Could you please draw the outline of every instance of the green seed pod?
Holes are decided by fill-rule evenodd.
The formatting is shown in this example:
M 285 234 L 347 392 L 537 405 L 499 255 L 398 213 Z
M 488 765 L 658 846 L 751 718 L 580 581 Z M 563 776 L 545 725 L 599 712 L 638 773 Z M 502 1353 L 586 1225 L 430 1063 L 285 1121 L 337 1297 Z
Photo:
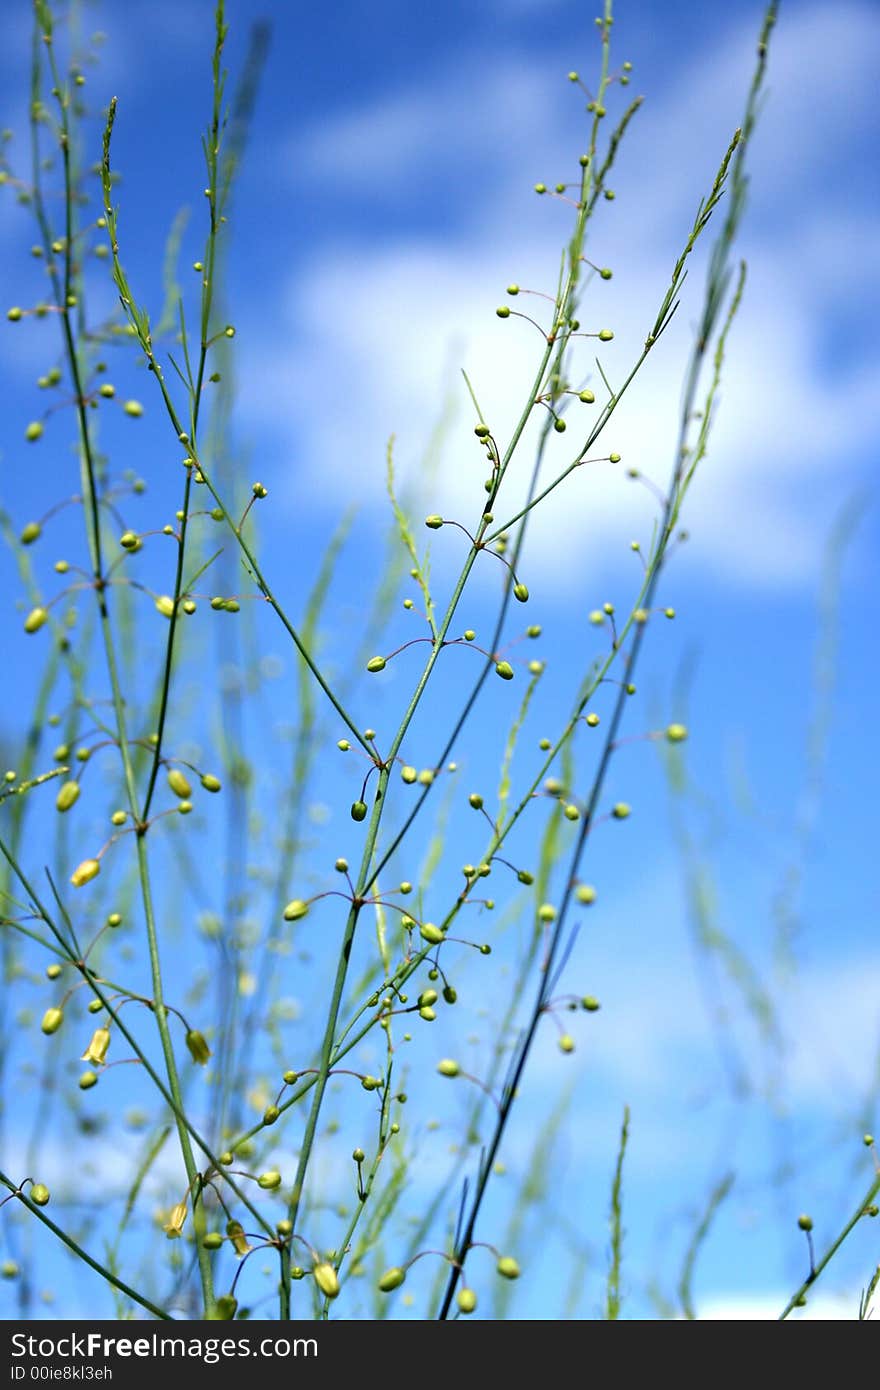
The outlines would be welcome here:
M 668 726 L 666 730 L 666 739 L 671 743 L 679 743 L 687 739 L 688 731 L 685 725 L 678 723 L 673 723 Z
M 362 801 L 358 800 L 353 803 L 351 807 L 350 814 L 352 819 L 357 822 L 361 822 L 366 818 L 367 812 L 367 805 Z
M 263 1124 L 267 1126 L 273 1125 L 278 1119 L 281 1113 L 279 1107 L 275 1105 L 270 1105 L 265 1110 L 263 1114 Z
M 474 1312 L 477 1306 L 477 1295 L 471 1288 L 463 1288 L 457 1293 L 456 1300 L 459 1308 L 462 1313 L 468 1315 Z
M 382 1275 L 378 1282 L 378 1287 L 381 1292 L 388 1293 L 400 1287 L 404 1282 L 406 1277 L 406 1273 L 404 1269 L 400 1267 L 391 1267 Z
M 206 773 L 200 779 L 202 787 L 207 791 L 212 793 L 216 793 L 220 792 L 222 785 L 219 779 L 212 774 Z
M 289 902 L 286 906 L 283 913 L 284 920 L 289 921 L 296 921 L 306 916 L 310 907 L 307 902 L 303 900 L 296 899 Z
M 513 668 L 507 661 L 503 660 L 496 663 L 495 670 L 497 675 L 506 680 L 512 680 L 514 676 Z
M 443 942 L 445 938 L 443 933 L 440 928 L 429 922 L 421 924 L 420 930 L 420 934 L 423 939 L 430 944 L 437 945 Z
M 496 314 L 499 318 L 504 319 L 508 318 L 510 315 L 510 308 L 506 305 L 501 305 L 496 310 Z
M 281 1186 L 282 1179 L 281 1174 L 276 1170 L 269 1170 L 258 1176 L 258 1185 L 261 1189 L 268 1190 L 274 1190 Z
M 622 802 L 617 802 L 612 809 L 612 814 L 614 818 L 620 820 L 628 818 L 631 813 L 631 808 L 628 803 Z
M 166 618 L 170 619 L 174 616 L 175 608 L 174 600 L 169 595 L 161 595 L 155 599 L 155 607 L 158 612 Z
M 529 593 L 527 586 L 523 583 L 518 583 L 514 585 L 513 593 L 518 602 L 524 603 L 528 601 Z
M 204 1036 L 200 1031 L 189 1029 L 185 1035 L 185 1042 L 192 1058 L 196 1063 L 203 1066 L 207 1064 L 211 1056 L 211 1050 Z
M 42 628 L 48 620 L 48 612 L 43 606 L 37 606 L 31 610 L 24 622 L 24 631 L 28 634 L 33 634 Z
M 425 518 L 425 525 L 430 529 L 440 529 L 443 525 L 443 518 L 437 514 L 432 514 Z
M 47 1035 L 51 1035 L 58 1031 L 62 1024 L 64 1015 L 62 1009 L 57 1007 L 46 1009 L 41 1024 L 42 1032 Z
M 192 787 L 189 781 L 183 772 L 176 767 L 172 767 L 167 774 L 167 781 L 170 788 L 175 795 L 180 798 L 187 799 L 192 795 Z
M 44 427 L 42 423 L 38 421 L 33 421 L 26 426 L 25 435 L 26 440 L 30 442 L 36 442 L 41 438 L 44 432 Z
M 340 1291 L 340 1287 L 336 1271 L 331 1263 L 325 1262 L 320 1262 L 313 1268 L 312 1273 L 316 1283 L 321 1292 L 329 1299 L 333 1299 L 337 1297 Z
M 24 527 L 20 535 L 20 540 L 23 545 L 28 546 L 32 544 L 38 540 L 42 533 L 41 525 L 37 522 L 29 522 Z
M 100 874 L 100 864 L 98 860 L 94 859 L 86 859 L 79 864 L 70 877 L 70 881 L 73 886 L 77 888 L 82 887 Z
M 579 884 L 575 893 L 576 900 L 583 905 L 590 905 L 595 902 L 597 894 L 594 886 L 585 884 Z
M 447 984 L 443 990 L 443 998 L 447 1004 L 452 1005 L 456 1003 L 458 997 L 457 992 L 453 986 Z
M 230 598 L 225 601 L 224 607 L 225 611 L 232 613 L 236 613 L 240 611 L 240 604 L 235 598 Z
M 520 1276 L 520 1268 L 515 1258 L 510 1256 L 503 1256 L 498 1259 L 496 1267 L 498 1274 L 507 1279 L 514 1280 Z
M 236 1298 L 230 1294 L 223 1294 L 216 1299 L 213 1309 L 208 1315 L 209 1320 L 233 1320 L 237 1311 L 238 1304 Z
M 132 418 L 140 418 L 144 412 L 143 406 L 137 400 L 129 400 L 124 403 L 123 408 L 125 414 Z
M 97 998 L 90 1001 L 88 1005 L 88 1011 L 93 1014 L 100 1012 L 104 1006 L 100 998 Z
M 226 600 L 221 596 L 213 596 L 210 601 L 211 608 L 215 611 L 223 611 L 226 607 Z
M 42 1183 L 36 1183 L 31 1186 L 29 1194 L 31 1201 L 37 1205 L 42 1207 L 48 1204 L 50 1200 L 50 1193 L 48 1188 Z
M 601 1007 L 600 1001 L 595 997 L 590 995 L 582 996 L 581 1005 L 584 1010 L 590 1012 L 598 1012 Z
M 803 1231 L 808 1233 L 812 1231 L 813 1227 L 813 1220 L 808 1214 L 801 1214 L 798 1218 L 798 1227 Z
M 218 1232 L 209 1232 L 203 1239 L 202 1243 L 204 1248 L 210 1250 L 216 1250 L 221 1248 L 223 1244 L 223 1236 Z
M 91 1089 L 97 1084 L 99 1079 L 97 1074 L 91 1070 L 87 1070 L 80 1075 L 78 1084 L 80 1089 L 85 1090 Z
M 58 792 L 56 799 L 56 808 L 59 812 L 63 813 L 71 809 L 80 796 L 80 789 L 79 784 L 75 781 L 71 780 L 63 783 Z
M 447 1078 L 456 1078 L 460 1073 L 460 1066 L 456 1061 L 447 1058 L 440 1061 L 437 1066 L 438 1073 Z
M 563 1053 L 570 1054 L 575 1050 L 575 1040 L 570 1034 L 563 1034 L 558 1041 L 559 1048 Z
M 385 669 L 386 665 L 386 661 L 384 657 L 380 656 L 375 656 L 368 661 L 366 668 L 369 673 L 378 673 Z

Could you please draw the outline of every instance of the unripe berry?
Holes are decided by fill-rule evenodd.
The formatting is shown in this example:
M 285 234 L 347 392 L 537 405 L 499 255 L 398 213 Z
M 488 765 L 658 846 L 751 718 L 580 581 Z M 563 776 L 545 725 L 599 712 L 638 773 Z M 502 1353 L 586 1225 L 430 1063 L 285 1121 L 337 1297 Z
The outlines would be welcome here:
M 499 318 L 504 319 L 508 318 L 511 312 L 509 306 L 503 305 L 496 308 L 496 314 Z
M 585 389 L 579 393 L 579 400 L 584 403 L 595 403 L 595 395 L 590 389 Z
M 410 785 L 415 783 L 418 776 L 417 769 L 411 765 L 404 765 L 401 770 L 401 777 L 404 783 Z
M 353 803 L 350 810 L 351 818 L 357 822 L 361 822 L 366 818 L 367 812 L 367 805 L 362 801 L 358 800 Z
M 544 903 L 539 906 L 538 911 L 538 919 L 545 923 L 551 923 L 556 919 L 557 913 L 555 908 L 552 904 Z
M 477 810 L 482 809 L 484 803 L 483 801 L 483 797 L 477 793 L 472 793 L 469 797 L 469 803 L 471 807 Z
M 597 894 L 595 889 L 592 885 L 582 884 L 576 888 L 575 894 L 576 900 L 583 905 L 590 905 L 595 902 Z
M 204 1238 L 202 1243 L 204 1248 L 210 1250 L 216 1250 L 221 1248 L 223 1243 L 223 1236 L 218 1232 L 210 1232 Z
M 44 426 L 40 421 L 35 421 L 28 424 L 25 431 L 25 437 L 28 442 L 37 442 L 42 436 L 44 432 Z
M 798 1225 L 801 1230 L 808 1233 L 812 1231 L 813 1227 L 813 1222 L 811 1217 L 806 1214 L 801 1214 L 798 1219 Z
M 527 886 L 531 886 L 534 882 L 534 877 L 528 870 L 519 870 L 517 873 L 517 877 L 519 882 Z
M 144 409 L 140 402 L 133 400 L 129 400 L 124 403 L 123 408 L 125 414 L 132 418 L 138 418 L 143 415 Z
M 599 340 L 605 342 L 613 340 L 614 335 L 613 331 L 609 329 L 603 329 L 599 331 L 598 336 Z
M 174 615 L 175 609 L 174 601 L 170 596 L 162 595 L 155 599 L 155 607 L 160 614 L 169 619 Z
M 277 1121 L 281 1113 L 279 1108 L 275 1105 L 270 1105 L 265 1110 L 263 1114 L 263 1124 L 266 1126 L 271 1126 Z
M 91 1089 L 98 1084 L 99 1077 L 93 1070 L 86 1070 L 79 1078 L 78 1085 L 80 1089 L 85 1090 Z
M 586 716 L 586 722 L 589 727 L 597 727 L 600 722 L 600 717 L 594 712 L 592 712 Z
M 566 423 L 562 418 L 557 418 L 554 423 L 554 430 L 559 433 L 565 432 L 566 428 Z

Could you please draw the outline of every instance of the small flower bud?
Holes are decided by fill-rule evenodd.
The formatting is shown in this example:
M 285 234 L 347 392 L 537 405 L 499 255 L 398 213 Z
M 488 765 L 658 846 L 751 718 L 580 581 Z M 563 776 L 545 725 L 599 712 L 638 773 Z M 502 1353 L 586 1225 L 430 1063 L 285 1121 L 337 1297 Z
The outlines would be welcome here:
M 519 882 L 527 886 L 531 886 L 534 882 L 534 877 L 528 870 L 519 870 L 517 873 L 517 877 Z
M 609 461 L 613 464 L 619 463 L 621 459 L 621 455 L 617 452 L 611 452 L 609 455 Z
M 483 798 L 479 793 L 472 793 L 469 797 L 469 803 L 471 807 L 477 810 L 482 809 L 484 803 Z
M 585 884 L 579 884 L 575 892 L 576 900 L 583 905 L 590 905 L 595 902 L 597 894 L 594 886 Z
M 617 802 L 612 809 L 612 814 L 614 818 L 620 820 L 628 818 L 631 813 L 631 808 L 628 803 L 622 802 Z
M 29 522 L 24 527 L 20 535 L 20 540 L 23 545 L 28 546 L 38 540 L 42 533 L 42 528 L 38 522 Z
M 200 779 L 202 787 L 207 791 L 213 793 L 218 793 L 221 789 L 222 784 L 218 778 L 212 774 L 206 773 Z
M 44 426 L 40 421 L 35 421 L 28 424 L 25 431 L 25 437 L 28 442 L 37 442 L 42 436 L 44 432 Z
M 59 812 L 63 813 L 71 809 L 77 800 L 80 794 L 80 789 L 79 784 L 75 781 L 71 780 L 63 783 L 58 792 L 56 799 L 56 808 Z
M 211 1056 L 211 1050 L 204 1036 L 200 1031 L 189 1029 L 185 1035 L 185 1042 L 193 1061 L 202 1066 L 206 1065 Z
M 327 1298 L 332 1299 L 336 1298 L 340 1291 L 340 1287 L 336 1271 L 331 1263 L 325 1262 L 319 1262 L 312 1270 L 313 1277 L 320 1290 Z
M 221 1248 L 223 1244 L 223 1236 L 218 1232 L 209 1232 L 203 1239 L 202 1244 L 205 1249 L 212 1250 L 216 1250 Z
M 425 525 L 430 529 L 438 529 L 442 527 L 443 523 L 443 518 L 437 514 L 432 514 L 425 518 Z
M 597 727 L 600 722 L 600 718 L 597 713 L 592 712 L 586 716 L 586 722 L 589 727 Z
M 567 427 L 565 420 L 558 417 L 554 422 L 554 430 L 558 433 L 564 433 Z
M 81 862 L 74 871 L 70 878 L 71 884 L 78 889 L 97 877 L 100 871 L 100 864 L 98 860 L 90 858 Z
M 420 930 L 420 934 L 423 939 L 430 944 L 437 945 L 444 941 L 444 934 L 440 928 L 429 922 L 421 924 Z
M 579 400 L 584 403 L 595 403 L 595 394 L 590 389 L 585 389 L 579 393 Z
M 365 1156 L 364 1151 L 360 1148 L 355 1148 L 352 1153 L 352 1159 L 357 1163 L 363 1163 Z
M 363 801 L 359 800 L 353 803 L 350 810 L 351 818 L 357 822 L 361 822 L 366 818 L 367 812 L 367 806 Z
M 161 615 L 169 619 L 173 617 L 175 610 L 174 600 L 169 595 L 161 595 L 155 599 L 155 608 Z
M 546 185 L 543 183 L 536 183 L 534 186 L 534 190 L 537 194 L 542 195 L 546 193 L 547 191 Z
M 496 314 L 499 318 L 504 319 L 508 318 L 511 312 L 509 306 L 505 305 L 501 305 L 496 310 Z
M 381 1292 L 388 1293 L 398 1288 L 404 1283 L 406 1276 L 406 1271 L 400 1267 L 391 1267 L 381 1277 L 378 1283 L 378 1287 Z
M 436 1012 L 431 1006 L 425 1006 L 419 1009 L 419 1016 L 425 1021 L 434 1021 L 436 1018 Z
M 473 1313 L 477 1306 L 477 1295 L 471 1288 L 463 1288 L 457 1293 L 456 1300 L 459 1308 L 462 1313 L 467 1315 Z
M 278 1119 L 281 1113 L 279 1107 L 273 1104 L 267 1107 L 263 1114 L 263 1124 L 267 1126 L 273 1125 Z
M 454 1060 L 446 1058 L 440 1061 L 437 1066 L 438 1073 L 447 1078 L 456 1078 L 460 1073 L 460 1065 Z
M 600 1001 L 594 996 L 586 995 L 581 998 L 581 1005 L 584 1010 L 590 1012 L 598 1012 L 601 1006 Z
M 119 543 L 123 549 L 131 551 L 135 550 L 138 546 L 138 537 L 136 533 L 130 530 L 124 532 L 120 538 Z
M 559 1048 L 563 1053 L 570 1054 L 575 1050 L 575 1040 L 570 1034 L 563 1034 L 558 1041 Z
M 99 1077 L 93 1070 L 87 1070 L 81 1074 L 78 1083 L 80 1090 L 87 1090 L 92 1088 L 98 1084 Z
M 258 1185 L 261 1189 L 268 1190 L 274 1190 L 281 1186 L 282 1179 L 281 1174 L 276 1170 L 269 1170 L 258 1176 Z
M 48 613 L 46 609 L 40 605 L 31 610 L 24 622 L 24 631 L 28 634 L 33 634 L 42 628 L 48 620 Z
M 123 408 L 125 414 L 132 418 L 139 418 L 144 414 L 144 409 L 141 403 L 135 400 L 129 400 L 124 403 Z
M 289 921 L 296 921 L 306 916 L 310 907 L 307 902 L 298 898 L 289 902 L 286 906 L 283 913 L 284 920 Z
M 384 657 L 380 656 L 375 656 L 368 661 L 366 668 L 369 673 L 378 673 L 385 669 L 386 665 L 386 661 Z
M 577 806 L 573 804 L 567 804 L 564 808 L 564 814 L 566 818 L 571 821 L 579 820 L 580 812 Z
M 798 1227 L 803 1231 L 808 1233 L 812 1231 L 813 1227 L 813 1220 L 808 1214 L 801 1214 L 798 1218 Z
M 598 336 L 599 340 L 605 342 L 610 341 L 614 338 L 614 334 L 612 330 L 606 328 L 599 331 Z
M 167 772 L 167 781 L 170 788 L 175 795 L 180 798 L 187 799 L 191 796 L 192 792 L 191 784 L 185 775 L 180 769 L 173 767 Z
M 515 1258 L 510 1256 L 501 1256 L 498 1261 L 496 1267 L 498 1274 L 507 1279 L 514 1280 L 520 1276 L 520 1268 Z
M 62 967 L 58 962 L 54 962 L 46 967 L 46 976 L 51 980 L 57 979 L 62 974 Z
M 50 1200 L 50 1193 L 48 1188 L 42 1183 L 34 1183 L 30 1189 L 29 1196 L 32 1202 L 41 1207 L 47 1205 Z
M 503 660 L 496 663 L 495 670 L 497 675 L 506 680 L 512 680 L 514 676 L 513 668 L 507 661 Z
M 57 1007 L 53 1007 L 46 1010 L 41 1023 L 42 1032 L 47 1035 L 51 1035 L 58 1031 L 62 1024 L 64 1015 L 62 1009 Z
M 527 586 L 523 583 L 518 583 L 514 585 L 513 593 L 515 598 L 520 602 L 524 603 L 528 601 L 529 593 Z
M 666 730 L 666 738 L 669 743 L 679 743 L 687 739 L 688 731 L 685 725 L 678 723 L 673 723 L 668 726 Z

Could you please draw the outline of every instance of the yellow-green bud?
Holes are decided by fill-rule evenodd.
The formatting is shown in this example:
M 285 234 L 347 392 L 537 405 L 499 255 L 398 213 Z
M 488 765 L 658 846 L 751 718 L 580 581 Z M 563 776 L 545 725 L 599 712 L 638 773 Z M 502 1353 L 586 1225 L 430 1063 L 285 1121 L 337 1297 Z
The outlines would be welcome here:
M 56 809 L 60 812 L 66 812 L 74 805 L 78 798 L 80 793 L 80 789 L 79 784 L 75 781 L 71 780 L 63 783 L 58 792 L 56 799 Z
M 9 1280 L 17 1278 L 20 1271 L 18 1264 L 13 1260 L 5 1260 L 0 1267 L 0 1277 Z
M 209 1232 L 203 1239 L 202 1243 L 204 1248 L 210 1250 L 216 1250 L 221 1248 L 223 1244 L 223 1236 L 218 1232 Z
M 281 1184 L 282 1180 L 280 1172 L 276 1170 L 269 1170 L 258 1176 L 258 1185 L 261 1189 L 268 1190 L 273 1190 L 278 1188 Z
M 495 670 L 497 675 L 506 680 L 511 680 L 514 676 L 513 668 L 507 661 L 503 660 L 496 663 Z
M 31 1186 L 29 1194 L 31 1201 L 40 1206 L 44 1206 L 48 1204 L 50 1200 L 50 1193 L 48 1188 L 42 1183 L 36 1183 Z
M 378 673 L 385 669 L 386 661 L 384 657 L 380 656 L 375 656 L 368 661 L 366 669 L 371 673 Z
M 125 824 L 127 819 L 127 812 L 121 809 L 120 809 L 113 812 L 110 819 L 112 824 L 117 827 Z
M 582 884 L 577 887 L 575 894 L 576 900 L 583 905 L 590 905 L 595 902 L 597 894 L 594 886 L 585 884 Z
M 185 1035 L 185 1042 L 192 1058 L 199 1065 L 206 1065 L 211 1056 L 211 1050 L 206 1039 L 200 1031 L 189 1029 Z
M 46 1010 L 41 1023 L 42 1032 L 47 1035 L 51 1035 L 58 1031 L 62 1024 L 64 1015 L 62 1009 L 57 1007 L 53 1007 Z
M 381 1292 L 388 1293 L 398 1288 L 405 1282 L 406 1274 L 405 1270 L 400 1267 L 391 1267 L 382 1275 L 378 1283 L 378 1287 Z
M 298 1080 L 298 1073 L 292 1070 L 288 1070 L 283 1073 L 283 1080 L 286 1085 L 294 1085 Z
M 429 922 L 421 924 L 420 930 L 420 934 L 423 939 L 430 944 L 438 945 L 445 940 L 444 934 L 440 928 Z
M 437 514 L 432 514 L 425 518 L 425 525 L 430 529 L 440 529 L 443 525 L 443 518 Z
M 174 794 L 179 798 L 188 799 L 192 793 L 192 788 L 190 782 L 181 770 L 174 767 L 168 770 L 167 777 L 168 784 Z
M 292 1222 L 288 1219 L 285 1218 L 280 1220 L 276 1224 L 276 1229 L 280 1235 L 285 1236 L 292 1234 L 293 1228 Z
M 462 1313 L 467 1315 L 473 1313 L 477 1306 L 477 1295 L 471 1288 L 463 1288 L 457 1293 L 456 1300 L 459 1308 Z
M 460 1073 L 460 1066 L 455 1060 L 446 1058 L 440 1061 L 437 1066 L 438 1073 L 447 1078 L 456 1078 Z
M 82 887 L 100 874 L 100 864 L 98 860 L 90 858 L 81 862 L 74 871 L 70 878 L 71 884 L 77 888 Z
M 579 400 L 584 403 L 595 403 L 595 393 L 587 388 L 579 393 Z
M 237 1300 L 232 1294 L 225 1294 L 218 1297 L 215 1302 L 213 1309 L 208 1316 L 210 1320 L 234 1320 L 238 1305 Z
M 143 406 L 137 400 L 129 400 L 124 403 L 123 408 L 125 414 L 133 418 L 138 418 L 142 416 L 144 412 Z
M 9 321 L 16 322 L 20 321 L 23 317 L 24 312 L 19 306 L 12 306 L 7 312 L 7 317 Z
M 599 1010 L 601 1006 L 600 1001 L 595 997 L 590 995 L 582 996 L 581 1003 L 584 1010 L 590 1012 L 595 1012 Z
M 567 1054 L 572 1053 L 575 1049 L 575 1040 L 570 1034 L 563 1034 L 559 1039 L 559 1047 L 562 1052 Z
M 110 383 L 102 383 L 99 388 L 98 394 L 105 399 L 112 399 L 115 395 L 115 387 Z
M 97 1084 L 99 1079 L 97 1074 L 91 1070 L 87 1070 L 80 1075 L 78 1084 L 80 1089 L 85 1090 L 91 1089 Z
M 40 421 L 35 421 L 28 424 L 25 431 L 25 439 L 30 442 L 35 442 L 41 438 L 44 432 L 44 426 Z
M 515 597 L 519 602 L 524 603 L 528 601 L 529 593 L 527 586 L 523 583 L 517 583 L 514 587 L 513 592 Z
M 20 535 L 20 540 L 23 545 L 27 546 L 32 544 L 41 537 L 42 529 L 38 522 L 29 522 L 24 527 Z
M 42 628 L 48 620 L 48 612 L 43 606 L 38 606 L 33 608 L 27 616 L 24 623 L 24 631 L 29 634 L 33 634 Z
M 263 1115 L 263 1124 L 269 1126 L 274 1124 L 278 1119 L 281 1113 L 279 1107 L 273 1104 L 266 1108 Z
M 545 903 L 539 906 L 537 915 L 540 921 L 547 923 L 553 922 L 556 918 L 557 914 L 555 907 L 551 904 Z
M 631 808 L 628 803 L 622 802 L 617 802 L 612 809 L 612 814 L 615 819 L 626 819 L 631 813 Z
M 51 980 L 58 978 L 62 972 L 62 967 L 58 962 L 54 962 L 46 967 L 46 976 Z
M 155 601 L 155 607 L 157 611 L 165 617 L 169 619 L 174 616 L 175 608 L 174 600 L 169 595 L 159 595 Z
M 510 308 L 506 305 L 501 305 L 496 310 L 496 314 L 499 318 L 504 319 L 508 318 L 510 315 Z
M 688 733 L 687 727 L 679 723 L 673 723 L 668 726 L 666 730 L 666 739 L 671 743 L 679 743 L 687 739 Z
M 601 721 L 599 715 L 594 712 L 592 712 L 586 716 L 586 722 L 589 727 L 597 727 Z
M 520 1276 L 520 1268 L 515 1258 L 510 1256 L 503 1256 L 499 1258 L 496 1267 L 498 1274 L 507 1279 L 514 1280 Z
M 534 877 L 528 870 L 519 870 L 517 873 L 517 877 L 519 882 L 527 886 L 531 886 L 534 882 Z
M 340 1287 L 336 1271 L 331 1263 L 319 1262 L 313 1269 L 312 1274 L 319 1289 L 327 1298 L 332 1299 L 336 1298 L 340 1291 Z
M 120 538 L 120 544 L 123 549 L 131 551 L 138 547 L 138 538 L 137 534 L 130 530 L 124 532 Z
M 812 1231 L 813 1227 L 813 1222 L 811 1217 L 806 1214 L 801 1214 L 798 1219 L 798 1225 L 801 1230 L 808 1233 Z
M 222 784 L 218 778 L 212 774 L 206 773 L 200 778 L 202 787 L 207 791 L 213 793 L 217 793 L 221 790 Z
M 362 801 L 358 800 L 353 803 L 350 810 L 351 818 L 357 822 L 361 822 L 366 818 L 367 812 L 367 805 Z
M 567 427 L 564 419 L 560 418 L 556 418 L 554 422 L 554 430 L 559 433 L 565 432 Z
M 293 921 L 301 919 L 307 915 L 309 908 L 308 903 L 303 900 L 296 899 L 291 901 L 286 905 L 283 915 L 285 921 Z
M 431 1006 L 424 1006 L 419 1009 L 419 1016 L 425 1021 L 434 1021 L 436 1018 L 436 1012 Z
M 580 816 L 580 812 L 577 806 L 573 804 L 567 804 L 564 808 L 564 814 L 567 819 L 571 821 L 577 821 Z

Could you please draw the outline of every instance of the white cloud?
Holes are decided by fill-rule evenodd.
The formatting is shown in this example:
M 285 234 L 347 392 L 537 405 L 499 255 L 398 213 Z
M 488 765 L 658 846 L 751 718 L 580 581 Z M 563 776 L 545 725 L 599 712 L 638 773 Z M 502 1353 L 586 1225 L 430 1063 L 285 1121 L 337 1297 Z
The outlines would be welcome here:
M 383 506 L 382 459 L 388 433 L 399 434 L 401 466 L 417 458 L 441 399 L 450 346 L 456 344 L 501 441 L 512 427 L 542 344 L 529 325 L 494 318 L 508 279 L 551 289 L 567 221 L 560 207 L 527 195 L 527 178 L 559 168 L 573 146 L 554 81 L 503 58 L 482 84 L 448 72 L 317 129 L 301 143 L 299 170 L 331 169 L 367 196 L 371 187 L 393 198 L 432 197 L 432 180 L 458 168 L 458 188 L 467 192 L 445 237 L 408 234 L 379 243 L 341 239 L 320 249 L 290 278 L 280 314 L 282 336 L 248 362 L 245 396 L 262 421 L 291 401 L 285 425 L 297 458 L 296 499 L 320 496 L 329 479 L 367 503 Z M 756 201 L 773 223 L 746 234 L 752 269 L 745 305 L 733 337 L 718 428 L 689 512 L 691 563 L 740 584 L 787 585 L 812 577 L 830 513 L 850 490 L 880 421 L 880 355 L 835 367 L 833 390 L 823 388 L 823 365 L 833 350 L 823 316 L 836 297 L 876 292 L 878 276 L 865 263 L 878 226 L 868 213 L 819 199 L 808 170 L 857 135 L 866 104 L 858 97 L 817 112 L 804 96 L 802 74 L 826 61 L 830 27 L 843 38 L 833 61 L 843 72 L 880 45 L 877 14 L 851 4 L 843 21 L 813 6 L 793 15 L 774 38 L 771 96 L 758 133 L 753 163 Z M 596 228 L 596 255 L 615 264 L 615 280 L 592 287 L 582 315 L 592 329 L 611 324 L 617 337 L 601 355 L 613 382 L 623 377 L 664 293 L 672 258 L 713 169 L 732 119 L 738 119 L 753 46 L 745 28 L 696 61 L 681 88 L 688 93 L 686 111 L 674 88 L 633 137 L 632 162 L 620 180 L 620 201 Z M 605 464 L 581 470 L 541 512 L 530 537 L 529 577 L 564 589 L 579 584 L 626 549 L 631 535 L 648 536 L 652 512 L 647 495 Z M 615 448 L 661 482 L 670 470 L 682 357 L 699 304 L 701 273 L 695 264 L 678 318 L 604 436 L 603 454 Z M 462 389 L 461 423 L 427 506 L 472 520 L 481 502 L 482 457 L 470 434 L 471 408 Z M 565 439 L 554 439 L 550 459 L 564 466 L 587 408 L 578 406 Z M 539 313 L 544 301 L 519 297 L 514 307 Z M 512 494 L 522 489 L 529 464 L 527 446 Z M 592 343 L 581 354 L 584 372 L 592 369 Z

